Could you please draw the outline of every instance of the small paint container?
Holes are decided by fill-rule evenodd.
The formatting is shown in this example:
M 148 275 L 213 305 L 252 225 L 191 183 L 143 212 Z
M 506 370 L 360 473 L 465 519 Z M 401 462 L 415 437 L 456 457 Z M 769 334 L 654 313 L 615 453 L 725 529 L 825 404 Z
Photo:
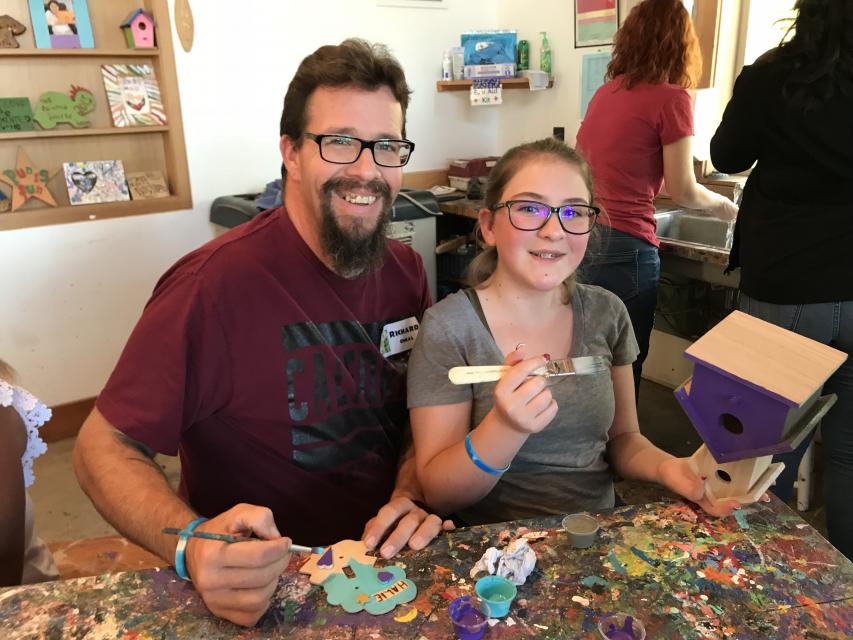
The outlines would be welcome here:
M 587 514 L 577 513 L 568 515 L 562 519 L 562 526 L 569 536 L 570 542 L 574 548 L 587 548 L 591 546 L 595 540 L 599 530 L 599 525 L 597 519 Z
M 475 585 L 475 591 L 480 598 L 485 601 L 488 606 L 491 617 L 497 618 L 501 618 L 505 616 L 509 613 L 510 606 L 517 594 L 517 589 L 515 585 L 505 578 L 495 575 L 491 575 L 482 578 L 477 581 Z
M 488 605 L 477 596 L 467 595 L 454 599 L 448 607 L 448 613 L 454 627 L 455 632 L 459 640 L 477 640 L 483 636 L 487 628 L 488 620 L 490 616 Z
M 609 640 L 644 640 L 646 636 L 646 632 L 643 623 L 632 615 L 625 613 L 612 613 L 604 616 L 599 620 L 598 627 L 601 638 Z

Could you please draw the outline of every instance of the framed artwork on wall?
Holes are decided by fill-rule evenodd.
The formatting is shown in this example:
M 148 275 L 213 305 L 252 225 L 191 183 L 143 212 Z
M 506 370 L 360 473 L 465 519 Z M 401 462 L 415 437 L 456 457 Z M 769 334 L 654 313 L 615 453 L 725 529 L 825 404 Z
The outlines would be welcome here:
M 575 16 L 575 48 L 603 46 L 612 44 L 613 38 L 619 25 L 619 5 L 618 0 L 574 0 Z
M 107 160 L 105 161 L 75 162 L 63 163 L 64 175 L 71 205 L 92 204 L 130 200 L 123 164 L 121 160 Z
M 51 49 L 95 48 L 94 39 L 88 9 L 87 0 L 28 0 L 36 48 Z
M 148 65 L 116 64 L 116 65 L 102 65 L 102 74 L 113 120 L 116 127 L 165 125 L 167 120 L 161 99 L 159 87 L 152 68 Z
M 621 0 L 620 11 L 620 24 L 625 20 L 635 6 L 639 4 L 643 0 Z

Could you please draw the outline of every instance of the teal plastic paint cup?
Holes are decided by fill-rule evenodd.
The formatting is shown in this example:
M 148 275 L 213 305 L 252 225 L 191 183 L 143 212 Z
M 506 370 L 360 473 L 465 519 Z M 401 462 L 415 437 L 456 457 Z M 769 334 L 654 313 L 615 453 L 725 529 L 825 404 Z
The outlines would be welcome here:
M 475 590 L 477 594 L 489 607 L 491 617 L 497 618 L 501 618 L 505 616 L 509 613 L 510 606 L 517 594 L 517 589 L 515 585 L 505 578 L 495 575 L 480 578 L 476 583 Z
M 646 636 L 646 632 L 643 623 L 631 614 L 625 613 L 612 613 L 604 616 L 599 620 L 598 627 L 601 638 L 607 640 L 644 640 Z

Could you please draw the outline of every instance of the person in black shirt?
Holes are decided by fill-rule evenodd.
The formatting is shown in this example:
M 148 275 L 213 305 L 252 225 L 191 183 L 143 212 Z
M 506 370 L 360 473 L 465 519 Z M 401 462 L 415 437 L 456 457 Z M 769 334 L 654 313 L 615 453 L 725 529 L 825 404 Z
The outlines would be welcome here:
M 740 310 L 849 353 L 853 352 L 853 0 L 797 0 L 797 15 L 787 39 L 741 71 L 720 125 L 711 141 L 711 157 L 715 168 L 733 174 L 755 165 L 745 185 L 728 270 L 740 267 Z M 824 393 L 836 393 L 839 399 L 823 421 L 823 439 L 828 456 L 827 513 L 829 540 L 848 557 L 853 559 L 853 507 L 845 493 L 853 483 L 853 359 L 848 359 L 826 384 Z M 778 458 L 787 465 L 774 490 L 781 499 L 790 499 L 798 465 L 810 439 L 796 451 Z

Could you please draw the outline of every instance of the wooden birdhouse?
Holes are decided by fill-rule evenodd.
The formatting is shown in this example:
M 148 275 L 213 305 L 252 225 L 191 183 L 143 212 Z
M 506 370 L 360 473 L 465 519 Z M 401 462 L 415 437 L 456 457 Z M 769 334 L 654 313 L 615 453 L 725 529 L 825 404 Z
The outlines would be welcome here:
M 772 455 L 746 459 L 720 464 L 712 455 L 707 446 L 703 445 L 690 457 L 690 465 L 696 474 L 705 477 L 705 496 L 712 502 L 734 499 L 741 503 L 746 504 L 757 501 L 770 487 L 784 468 L 784 463 L 772 463 Z
M 694 362 L 693 377 L 676 390 L 675 395 L 705 443 L 692 457 L 693 467 L 708 477 L 707 487 L 716 498 L 744 497 L 744 502 L 754 501 L 778 475 L 783 467 L 771 464 L 772 455 L 794 450 L 816 426 L 835 401 L 836 395 L 820 396 L 824 383 L 848 357 L 845 353 L 735 310 L 685 351 L 685 356 Z
M 802 440 L 834 401 L 832 396 L 821 398 L 820 393 L 824 383 L 848 357 L 845 353 L 735 310 L 685 351 L 685 356 L 695 362 L 693 377 L 676 391 L 677 398 L 716 459 L 723 462 L 790 451 Z
M 152 14 L 143 9 L 137 9 L 128 16 L 120 26 L 124 33 L 128 47 L 134 49 L 152 48 L 156 47 L 155 30 L 156 24 Z

